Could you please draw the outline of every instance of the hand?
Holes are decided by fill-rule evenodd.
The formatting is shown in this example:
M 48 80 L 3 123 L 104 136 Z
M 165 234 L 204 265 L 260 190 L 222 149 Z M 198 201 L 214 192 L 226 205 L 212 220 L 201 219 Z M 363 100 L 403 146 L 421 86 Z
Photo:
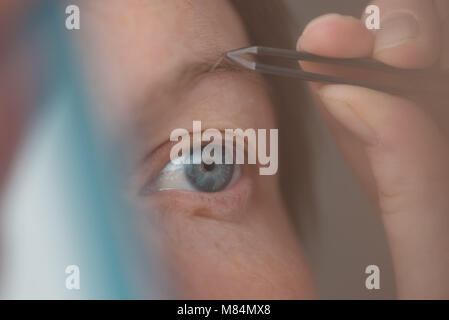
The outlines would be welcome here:
M 431 98 L 419 103 L 396 96 L 354 86 L 312 84 L 312 89 L 319 101 L 318 107 L 346 158 L 373 200 L 378 205 L 387 236 L 393 260 L 399 298 L 444 298 L 449 299 L 449 102 Z M 298 46 L 303 50 L 325 56 L 342 58 L 371 57 L 393 66 L 404 68 L 429 68 L 437 66 L 441 69 L 449 69 L 449 2 L 445 0 L 438 1 L 406 0 L 377 0 L 372 3 L 378 5 L 381 11 L 381 30 L 374 33 L 365 28 L 364 20 L 336 15 L 326 15 L 311 22 L 298 41 Z M 326 66 L 303 62 L 302 66 L 306 71 L 323 72 Z

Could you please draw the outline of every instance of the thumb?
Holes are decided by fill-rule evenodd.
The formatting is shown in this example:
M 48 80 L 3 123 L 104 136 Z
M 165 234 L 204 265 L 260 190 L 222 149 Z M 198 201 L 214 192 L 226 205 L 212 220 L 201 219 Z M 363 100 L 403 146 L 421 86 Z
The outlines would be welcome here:
M 381 29 L 375 32 L 375 40 L 373 57 L 378 60 L 394 66 L 406 68 L 421 68 L 433 65 L 437 60 L 440 54 L 441 41 L 440 40 L 440 22 L 433 1 L 411 0 L 376 0 L 371 3 L 379 7 L 381 15 Z
M 445 138 L 433 121 L 418 107 L 408 100 L 367 89 L 343 85 L 327 85 L 319 89 L 318 93 L 327 111 L 348 130 L 362 141 L 368 167 L 372 172 L 375 186 L 367 186 L 369 190 L 375 190 L 393 259 L 399 296 L 403 298 L 449 298 L 449 282 L 446 274 L 449 269 L 449 200 L 449 151 Z

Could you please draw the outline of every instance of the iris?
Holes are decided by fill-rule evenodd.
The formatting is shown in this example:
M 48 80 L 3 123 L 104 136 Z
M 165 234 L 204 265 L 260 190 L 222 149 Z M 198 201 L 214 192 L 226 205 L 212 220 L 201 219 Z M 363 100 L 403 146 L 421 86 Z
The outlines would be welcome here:
M 234 164 L 224 164 L 224 157 L 225 153 L 223 149 L 222 156 L 223 154 L 222 164 L 210 163 L 212 164 L 207 164 L 203 162 L 200 164 L 189 164 L 184 166 L 184 172 L 187 179 L 190 184 L 194 188 L 199 191 L 206 192 L 216 192 L 220 191 L 224 189 L 228 186 L 232 179 L 234 171 Z M 191 154 L 191 159 L 190 163 L 192 163 L 193 154 Z

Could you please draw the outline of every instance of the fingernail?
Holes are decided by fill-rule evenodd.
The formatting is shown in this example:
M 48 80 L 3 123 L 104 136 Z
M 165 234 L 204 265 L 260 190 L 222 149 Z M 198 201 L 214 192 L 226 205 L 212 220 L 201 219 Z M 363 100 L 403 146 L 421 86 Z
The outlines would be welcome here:
M 359 116 L 355 113 L 353 109 L 349 104 L 344 101 L 333 98 L 325 95 L 319 90 L 319 95 L 325 107 L 330 114 L 341 124 L 349 131 L 356 136 L 362 141 L 367 144 L 373 146 L 377 144 L 378 140 L 376 135 L 373 129 Z
M 416 38 L 420 32 L 419 24 L 415 16 L 410 13 L 406 12 L 395 12 L 385 17 L 381 22 L 381 28 L 376 34 L 375 51 L 377 52 L 389 48 L 397 46 L 403 43 Z

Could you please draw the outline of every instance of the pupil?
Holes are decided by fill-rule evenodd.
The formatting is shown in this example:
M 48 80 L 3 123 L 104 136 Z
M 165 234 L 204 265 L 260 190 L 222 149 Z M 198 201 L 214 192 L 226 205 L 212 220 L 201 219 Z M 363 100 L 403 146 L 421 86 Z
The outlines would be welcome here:
M 207 171 L 212 171 L 215 167 L 215 163 L 208 164 L 204 163 L 203 164 L 203 168 Z

